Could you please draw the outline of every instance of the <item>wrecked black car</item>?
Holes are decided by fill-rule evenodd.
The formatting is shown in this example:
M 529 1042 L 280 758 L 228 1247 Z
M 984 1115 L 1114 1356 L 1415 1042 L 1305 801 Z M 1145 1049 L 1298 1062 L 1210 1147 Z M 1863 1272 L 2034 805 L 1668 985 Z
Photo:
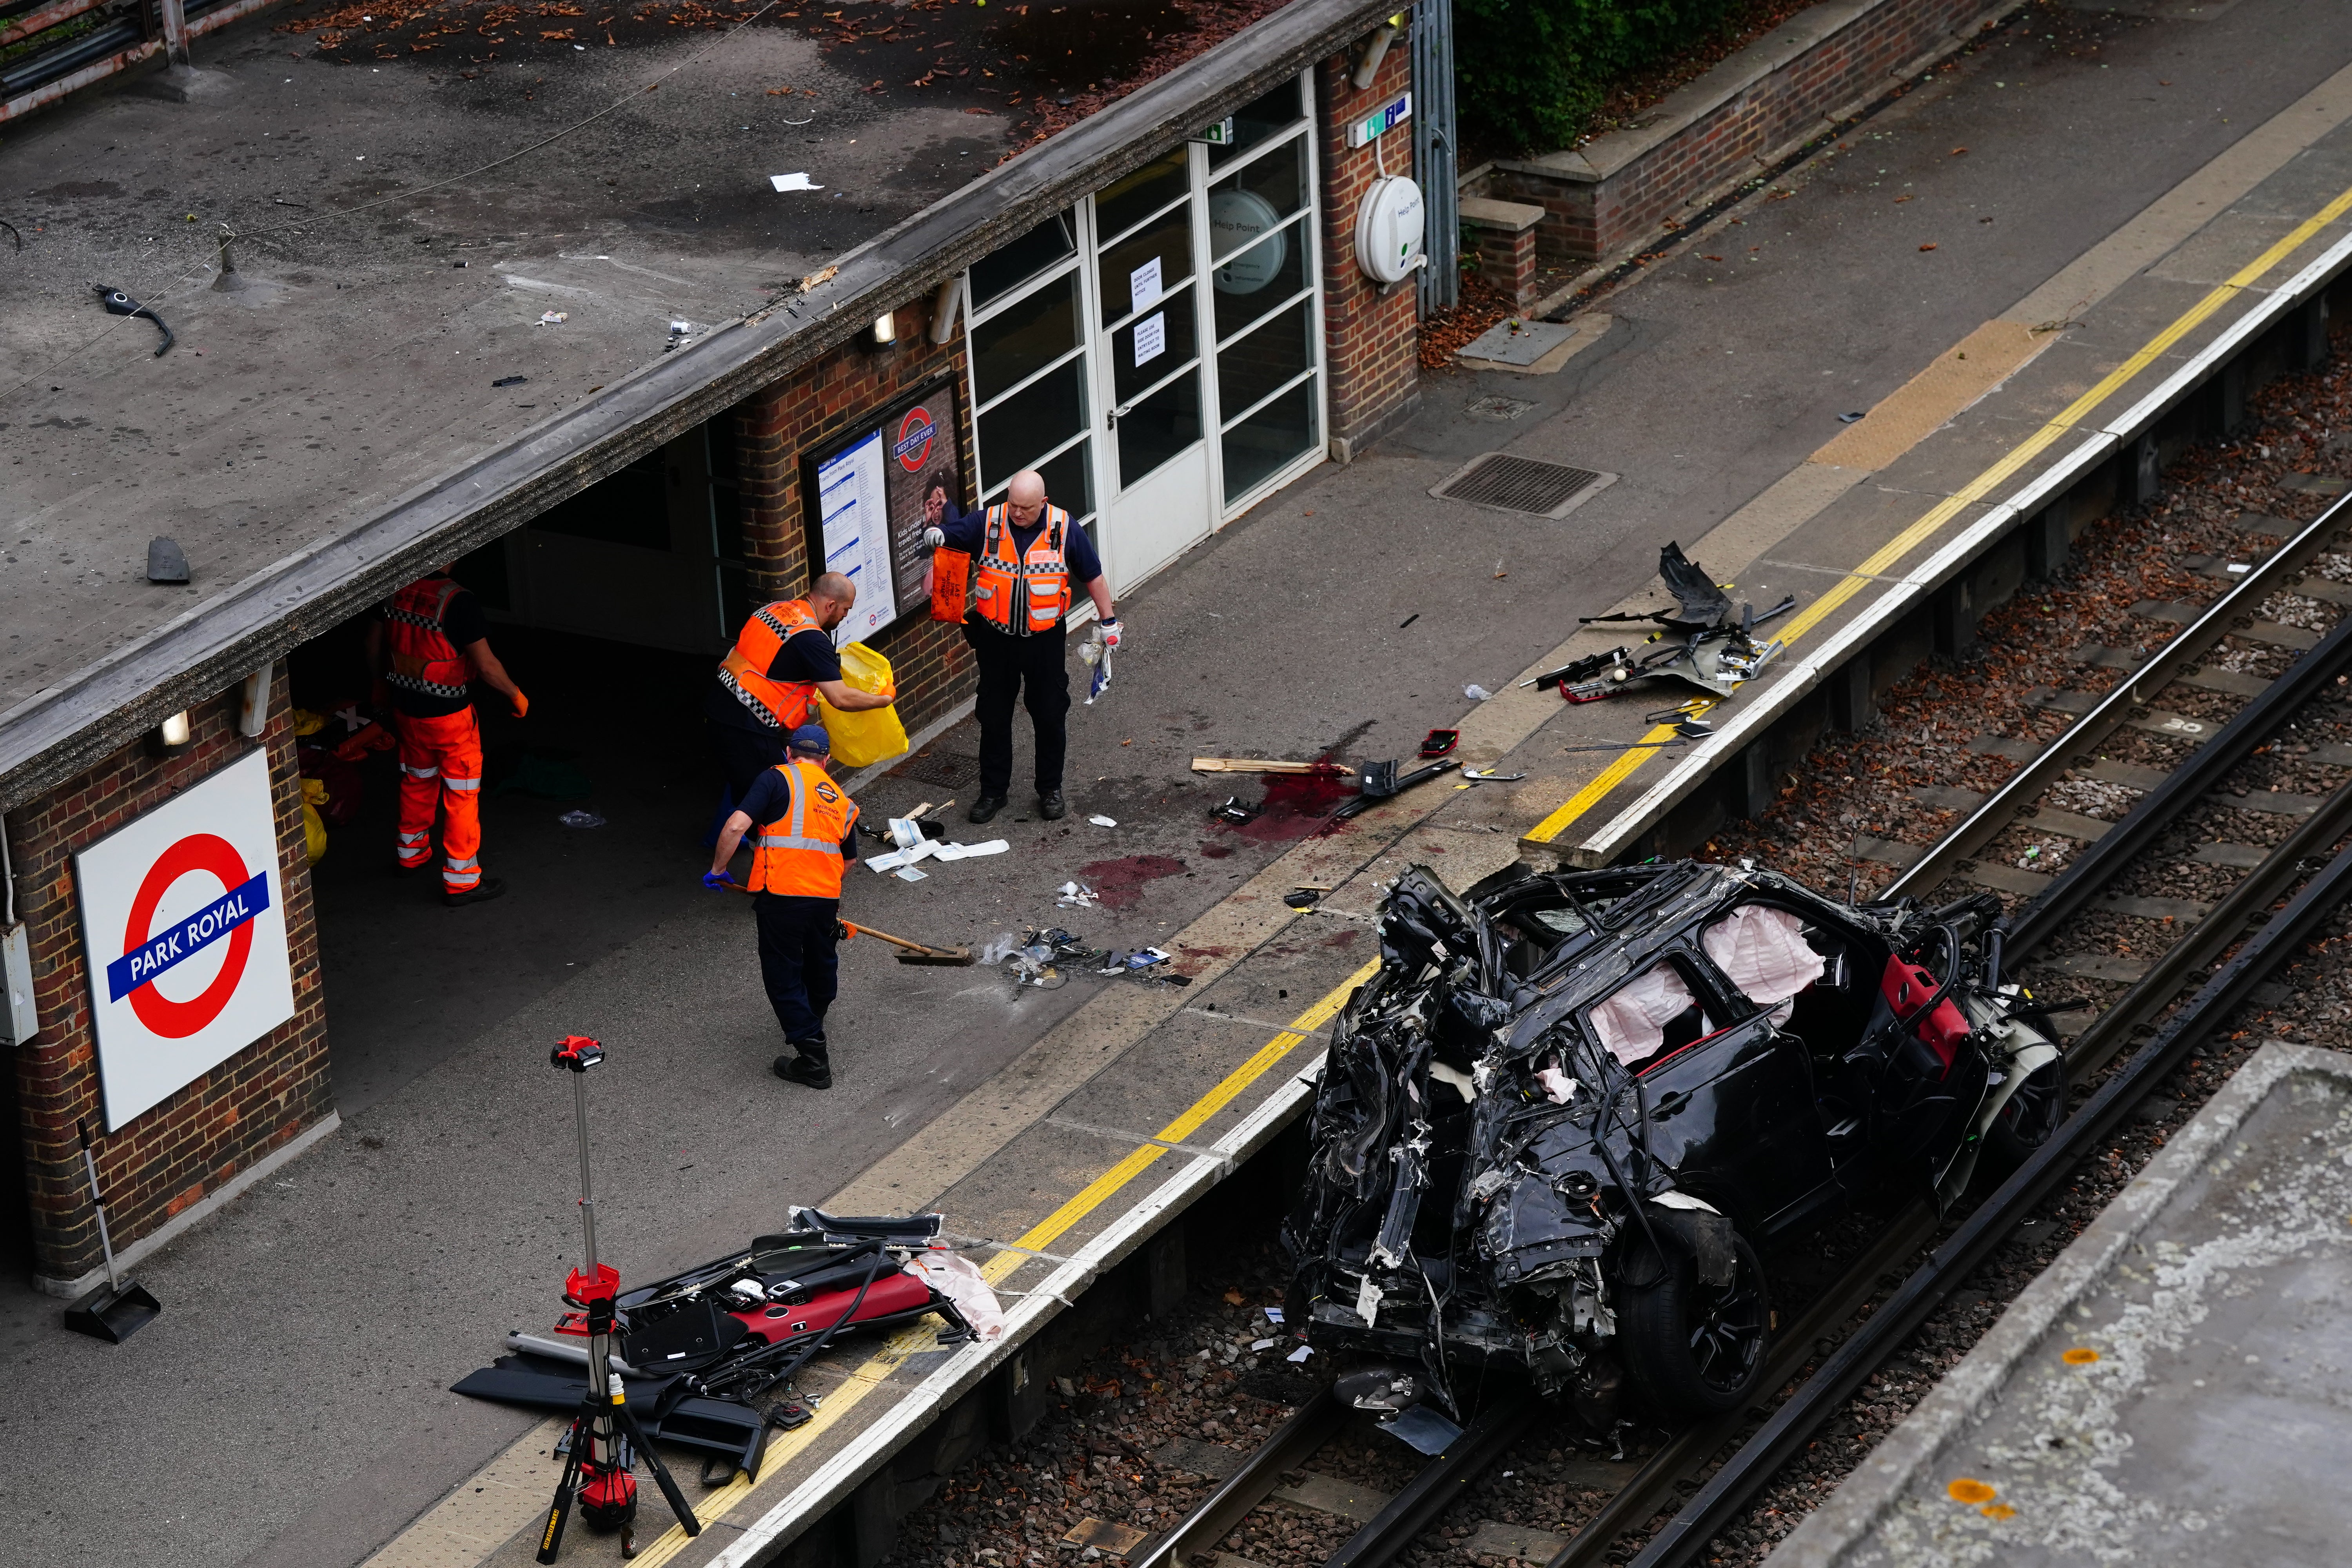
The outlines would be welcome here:
M 1945 906 L 1839 902 L 1770 871 L 1685 862 L 1590 872 L 1503 873 L 1458 898 L 1423 867 L 1400 877 L 1382 910 L 1381 970 L 1341 1010 L 1311 1115 L 1308 1175 L 1282 1237 L 1294 1270 L 1289 1313 L 1318 1349 L 1369 1364 L 1342 1382 L 1369 1408 L 1456 1404 L 1454 1378 L 1503 1376 L 1568 1401 L 1599 1428 L 1615 1420 L 1627 1379 L 1653 1414 L 1673 1421 L 1737 1408 L 1756 1397 L 1773 1319 L 1761 1256 L 1860 1199 L 1867 1207 L 1922 1192 L 1947 1207 L 1979 1173 L 2005 1174 L 2050 1135 L 2063 1110 L 2063 1069 L 2042 1005 L 2000 978 L 1999 903 L 1984 894 Z

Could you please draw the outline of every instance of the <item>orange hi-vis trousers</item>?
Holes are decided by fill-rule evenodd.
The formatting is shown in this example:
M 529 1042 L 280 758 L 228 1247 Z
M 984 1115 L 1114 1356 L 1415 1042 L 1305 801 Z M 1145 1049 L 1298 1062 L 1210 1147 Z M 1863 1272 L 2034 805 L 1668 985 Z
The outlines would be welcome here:
M 403 868 L 421 867 L 430 858 L 436 794 L 446 816 L 442 829 L 444 889 L 452 893 L 468 892 L 479 884 L 479 795 L 484 758 L 475 711 L 469 707 L 439 718 L 396 714 L 402 778 L 399 794 L 397 858 Z

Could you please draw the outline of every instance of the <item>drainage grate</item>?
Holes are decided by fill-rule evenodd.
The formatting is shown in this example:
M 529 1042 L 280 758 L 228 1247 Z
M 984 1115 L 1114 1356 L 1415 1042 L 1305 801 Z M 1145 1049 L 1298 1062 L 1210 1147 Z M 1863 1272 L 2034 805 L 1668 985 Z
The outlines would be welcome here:
M 924 752 L 909 758 L 888 771 L 888 776 L 906 779 L 946 788 L 960 788 L 977 782 L 980 775 L 977 759 L 952 753 Z
M 1538 405 L 1531 402 L 1497 395 L 1479 397 L 1466 404 L 1466 412 L 1476 417 L 1507 421 L 1516 419 Z
M 1559 519 L 1616 479 L 1614 475 L 1501 453 L 1488 453 L 1473 459 L 1428 492 L 1433 497 L 1459 500 L 1527 515 Z

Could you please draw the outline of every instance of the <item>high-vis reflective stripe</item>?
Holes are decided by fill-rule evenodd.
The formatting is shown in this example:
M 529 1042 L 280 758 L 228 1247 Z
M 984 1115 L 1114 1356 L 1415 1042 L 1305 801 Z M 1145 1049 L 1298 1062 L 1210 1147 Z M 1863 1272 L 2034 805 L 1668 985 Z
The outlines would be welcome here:
M 469 695 L 467 665 L 446 635 L 444 618 L 448 604 L 461 586 L 446 577 L 423 579 L 400 591 L 386 612 L 387 640 L 390 661 L 385 678 L 389 685 L 415 694 L 462 700 Z
M 471 778 L 462 779 L 455 777 L 444 776 L 443 783 L 446 789 L 466 791 L 478 790 L 482 781 L 478 778 Z
M 716 671 L 720 683 L 764 727 L 787 730 L 818 721 L 815 683 L 774 681 L 766 673 L 791 637 L 803 631 L 823 629 L 806 601 L 784 601 L 764 605 L 747 619 L 736 642 Z
M 749 886 L 753 890 L 792 896 L 838 898 L 845 862 L 840 845 L 853 830 L 859 812 L 846 794 L 818 764 L 794 760 L 777 767 L 791 781 L 791 807 L 782 818 L 761 825 L 754 840 L 754 857 Z
M 1003 504 L 988 508 L 982 549 L 976 561 L 975 608 L 983 619 L 1015 637 L 1055 631 L 1071 601 L 1069 576 L 1063 552 L 1070 520 L 1066 511 L 1055 507 L 1045 508 L 1044 525 L 1027 551 L 1015 557 L 1007 510 Z
M 420 779 L 430 779 L 439 776 L 440 770 L 437 766 L 425 767 L 416 767 L 404 763 L 401 770 L 411 777 Z

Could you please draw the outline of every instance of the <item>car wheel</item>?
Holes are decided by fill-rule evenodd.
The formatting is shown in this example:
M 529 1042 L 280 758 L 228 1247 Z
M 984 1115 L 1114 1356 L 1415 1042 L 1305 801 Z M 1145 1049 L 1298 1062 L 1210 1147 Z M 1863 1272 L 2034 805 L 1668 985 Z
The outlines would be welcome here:
M 1695 1260 L 1686 1256 L 1673 1258 L 1654 1283 L 1621 1290 L 1620 1331 L 1626 1364 L 1636 1384 L 1659 1414 L 1671 1419 L 1696 1418 L 1737 1409 L 1755 1398 L 1764 1377 L 1770 1311 L 1766 1281 L 1756 1254 L 1745 1238 L 1734 1237 L 1734 1273 L 1727 1286 L 1711 1287 L 1698 1279 Z
M 2063 1059 L 2053 1059 L 2032 1070 L 2005 1103 L 1986 1133 L 1979 1168 L 1993 1184 L 2004 1181 L 2048 1142 L 2064 1114 L 2065 1087 Z

